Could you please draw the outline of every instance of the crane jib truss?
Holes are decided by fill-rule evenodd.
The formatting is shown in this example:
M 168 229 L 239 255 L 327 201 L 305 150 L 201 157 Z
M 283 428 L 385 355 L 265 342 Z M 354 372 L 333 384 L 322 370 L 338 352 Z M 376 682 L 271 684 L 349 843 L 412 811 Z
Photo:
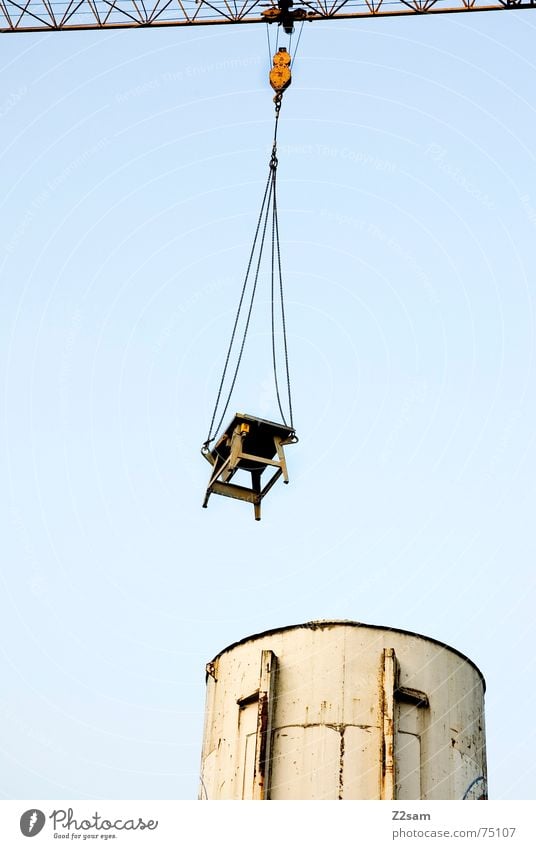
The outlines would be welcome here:
M 445 13 L 465 13 L 483 11 L 506 11 L 536 8 L 536 0 L 434 0 L 310 0 L 294 5 L 288 0 L 283 0 L 270 6 L 265 0 L 194 0 L 62 0 L 0 0 L 0 32 L 29 32 L 59 30 L 84 30 L 153 27 L 269 22 L 302 21 L 402 16 Z

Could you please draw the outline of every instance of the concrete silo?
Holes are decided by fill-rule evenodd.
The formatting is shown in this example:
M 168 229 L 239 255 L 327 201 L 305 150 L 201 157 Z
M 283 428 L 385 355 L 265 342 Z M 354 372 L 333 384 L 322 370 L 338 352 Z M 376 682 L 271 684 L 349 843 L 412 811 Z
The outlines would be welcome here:
M 465 655 L 440 642 L 411 632 L 344 621 L 319 621 L 276 629 L 246 638 L 221 651 L 207 666 L 207 693 L 200 798 L 217 799 L 478 799 L 487 797 L 484 715 L 484 676 Z

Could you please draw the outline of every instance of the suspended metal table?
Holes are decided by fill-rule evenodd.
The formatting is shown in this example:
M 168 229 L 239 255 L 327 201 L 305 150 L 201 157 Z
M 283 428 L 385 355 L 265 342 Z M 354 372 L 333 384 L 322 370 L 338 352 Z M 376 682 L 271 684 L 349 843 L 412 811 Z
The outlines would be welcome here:
M 255 520 L 261 520 L 261 501 L 281 476 L 288 484 L 288 475 L 284 451 L 284 446 L 298 441 L 294 430 L 286 330 L 276 190 L 277 159 L 277 131 L 283 93 L 290 83 L 290 54 L 282 47 L 274 57 L 274 66 L 270 75 L 270 82 L 275 92 L 275 125 L 269 171 L 248 263 L 207 437 L 201 451 L 212 467 L 212 473 L 206 490 L 203 507 L 207 507 L 210 494 L 216 494 L 253 503 Z M 275 396 L 283 424 L 246 414 L 236 413 L 226 430 L 219 436 L 239 373 L 259 281 L 264 248 L 267 241 L 272 243 L 269 263 L 271 315 L 271 341 Z M 280 392 L 277 344 L 278 336 L 283 342 L 278 358 L 284 361 L 289 425 Z M 245 485 L 238 474 L 239 484 L 233 480 L 239 471 L 251 476 L 250 486 Z M 264 483 L 262 477 L 268 468 L 268 473 Z
M 280 476 L 288 484 L 288 475 L 284 451 L 284 446 L 298 441 L 294 429 L 288 425 L 276 423 L 238 412 L 211 450 L 205 443 L 202 450 L 203 455 L 214 468 L 206 491 L 203 507 L 207 507 L 210 494 L 217 494 L 253 503 L 255 519 L 261 520 L 261 501 Z M 251 474 L 251 487 L 231 482 L 234 476 L 240 470 Z M 268 467 L 276 470 L 262 487 L 262 475 Z

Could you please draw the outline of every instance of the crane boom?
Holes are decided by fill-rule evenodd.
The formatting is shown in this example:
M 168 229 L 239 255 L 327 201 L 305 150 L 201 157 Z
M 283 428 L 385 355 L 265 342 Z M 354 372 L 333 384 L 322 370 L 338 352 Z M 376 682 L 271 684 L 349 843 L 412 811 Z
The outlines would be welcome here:
M 56 30 L 82 30 L 203 25 L 270 22 L 282 24 L 287 30 L 296 21 L 388 17 L 448 13 L 465 13 L 483 11 L 503 11 L 536 8 L 536 0 L 438 0 L 309 0 L 294 7 L 291 0 L 279 0 L 279 4 L 262 2 L 258 0 L 150 0 L 85 0 L 0 0 L 0 32 L 32 32 Z

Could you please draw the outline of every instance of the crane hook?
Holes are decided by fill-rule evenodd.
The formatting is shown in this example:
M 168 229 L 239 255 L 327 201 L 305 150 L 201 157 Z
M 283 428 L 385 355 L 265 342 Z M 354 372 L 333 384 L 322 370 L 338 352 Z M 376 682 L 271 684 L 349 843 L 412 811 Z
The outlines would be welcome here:
M 270 84 L 276 93 L 274 100 L 277 112 L 280 106 L 282 95 L 291 83 L 291 73 L 290 69 L 291 61 L 291 56 L 285 48 L 281 47 L 273 57 L 273 66 L 270 71 L 269 78 Z

